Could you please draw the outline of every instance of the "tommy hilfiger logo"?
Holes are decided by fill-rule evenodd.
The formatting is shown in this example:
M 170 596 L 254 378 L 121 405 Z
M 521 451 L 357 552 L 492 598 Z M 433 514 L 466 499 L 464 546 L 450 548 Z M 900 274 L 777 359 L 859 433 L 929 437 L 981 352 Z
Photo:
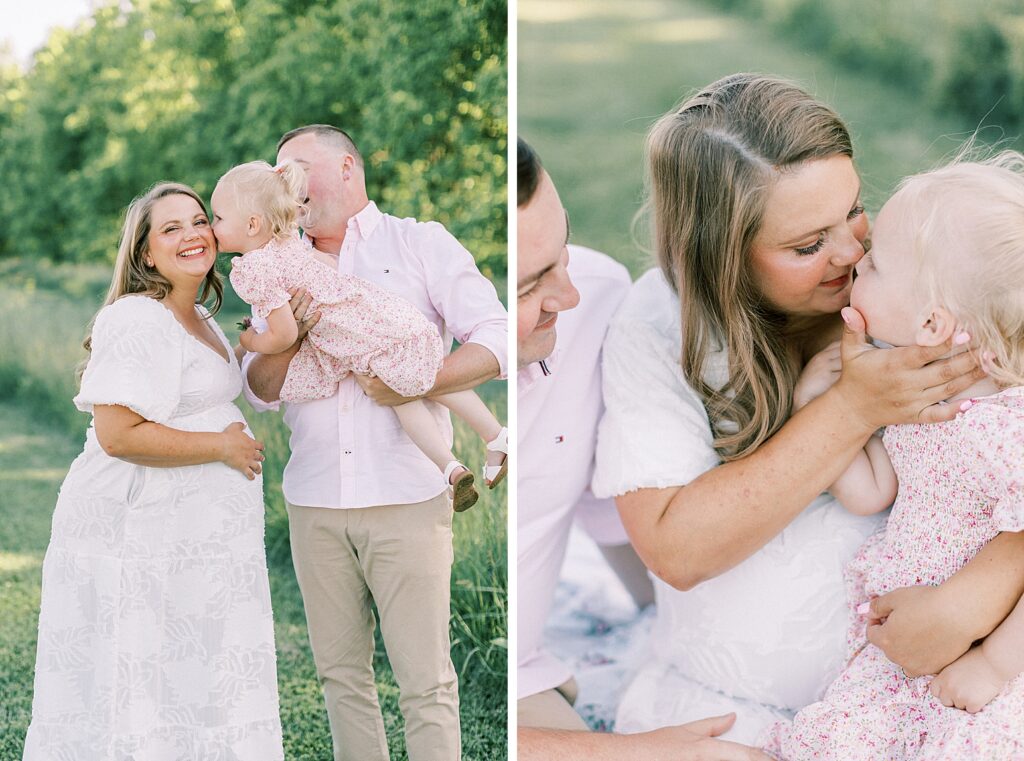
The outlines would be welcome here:
M 565 438 L 563 435 L 559 435 L 555 437 L 555 443 L 563 443 Z

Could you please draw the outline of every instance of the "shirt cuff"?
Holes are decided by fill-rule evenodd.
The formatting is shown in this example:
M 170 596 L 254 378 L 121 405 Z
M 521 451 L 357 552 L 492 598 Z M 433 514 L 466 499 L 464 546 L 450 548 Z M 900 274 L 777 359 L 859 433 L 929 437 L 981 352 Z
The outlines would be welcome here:
M 494 329 L 490 328 L 482 328 L 471 333 L 462 343 L 472 343 L 480 345 L 492 353 L 499 365 L 498 379 L 506 379 L 508 368 L 508 335 L 507 328 Z
M 246 352 L 241 361 L 241 367 L 243 395 L 246 400 L 253 408 L 256 412 L 277 411 L 280 409 L 280 401 L 271 402 L 267 402 L 256 396 L 249 385 L 248 372 L 250 366 L 252 362 L 258 354 L 254 352 Z

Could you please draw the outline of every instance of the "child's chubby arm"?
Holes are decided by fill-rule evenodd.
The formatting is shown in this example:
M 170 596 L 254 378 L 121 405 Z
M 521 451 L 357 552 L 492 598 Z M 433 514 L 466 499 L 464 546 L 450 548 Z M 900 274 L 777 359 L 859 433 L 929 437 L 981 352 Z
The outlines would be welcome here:
M 272 310 L 267 317 L 267 329 L 260 334 L 252 327 L 247 328 L 240 336 L 240 344 L 246 351 L 264 354 L 277 354 L 286 350 L 294 344 L 298 336 L 298 327 L 290 305 L 287 303 Z
M 974 714 L 994 699 L 1008 682 L 1024 671 L 1024 598 L 1021 598 L 1007 618 L 979 645 L 975 646 L 954 662 L 942 670 L 930 685 L 930 690 L 944 705 L 963 709 Z
M 860 515 L 869 515 L 877 513 L 889 507 L 895 499 L 897 488 L 896 476 L 880 438 L 873 435 L 829 490 L 848 511 Z M 830 344 L 811 358 L 802 371 L 793 393 L 793 407 L 795 413 L 833 386 L 840 376 L 842 365 L 839 341 Z
M 878 513 L 892 505 L 896 497 L 898 486 L 896 474 L 880 437 L 872 436 L 843 473 L 828 490 L 850 512 L 859 515 L 870 515 Z

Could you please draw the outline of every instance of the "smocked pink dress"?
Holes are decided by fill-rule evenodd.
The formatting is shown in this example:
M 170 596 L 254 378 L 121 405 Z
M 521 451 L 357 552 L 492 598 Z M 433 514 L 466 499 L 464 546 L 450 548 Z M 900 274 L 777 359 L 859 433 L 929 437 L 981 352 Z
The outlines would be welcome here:
M 312 297 L 311 311 L 320 311 L 321 318 L 308 334 L 290 364 L 280 395 L 281 401 L 298 402 L 330 397 L 336 392 L 338 383 L 351 372 L 363 374 L 373 373 L 403 397 L 420 395 L 432 388 L 443 361 L 444 351 L 439 331 L 414 305 L 397 295 L 359 277 L 340 273 L 316 258 L 309 242 L 294 235 L 282 241 L 275 240 L 232 261 L 230 281 L 237 294 L 254 308 L 254 314 L 263 318 L 290 300 L 289 288 L 305 288 Z
M 876 647 L 866 642 L 864 617 L 856 617 L 855 608 L 871 598 L 904 586 L 941 584 L 963 566 L 1000 531 L 1024 531 L 1024 387 L 1015 387 L 993 396 L 978 398 L 969 410 L 946 424 L 890 426 L 883 440 L 899 479 L 899 492 L 886 528 L 867 541 L 847 570 L 851 611 L 850 649 L 857 656 L 826 691 L 824 699 L 801 710 L 792 722 L 781 722 L 770 728 L 762 739 L 764 749 L 779 759 L 899 760 L 1024 759 L 1024 674 L 1009 682 L 1000 694 L 977 714 L 943 706 L 928 690 L 932 676 L 909 678 Z

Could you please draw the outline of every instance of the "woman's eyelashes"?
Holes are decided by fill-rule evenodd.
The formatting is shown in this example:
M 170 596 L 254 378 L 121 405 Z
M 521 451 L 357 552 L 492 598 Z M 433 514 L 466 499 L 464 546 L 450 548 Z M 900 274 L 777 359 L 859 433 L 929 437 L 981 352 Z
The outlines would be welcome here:
M 797 254 L 802 256 L 813 255 L 822 249 L 827 239 L 827 231 L 822 231 L 815 242 L 809 246 L 805 247 L 798 247 L 793 249 Z M 863 205 L 859 204 L 848 212 L 847 221 L 852 221 L 864 213 L 866 208 Z
M 812 255 L 820 251 L 826 241 L 827 235 L 825 231 L 822 231 L 819 235 L 816 241 L 811 245 L 803 248 L 798 247 L 793 250 L 799 255 L 803 256 Z

